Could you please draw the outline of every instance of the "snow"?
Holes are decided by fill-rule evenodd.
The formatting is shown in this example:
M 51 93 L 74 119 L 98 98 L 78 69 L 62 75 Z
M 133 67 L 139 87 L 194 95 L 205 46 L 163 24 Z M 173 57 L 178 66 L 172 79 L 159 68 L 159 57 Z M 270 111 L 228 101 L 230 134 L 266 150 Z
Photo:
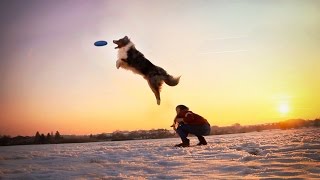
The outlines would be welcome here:
M 179 138 L 126 141 L 73 144 L 39 145 L 0 147 L 0 179 L 250 179 L 287 178 L 320 179 L 320 128 L 306 128 L 297 130 L 274 130 L 259 132 L 227 135 L 207 136 L 208 146 L 194 146 L 186 148 L 174 148 L 174 144 L 181 143 Z M 193 146 L 197 143 L 196 137 L 190 137 Z

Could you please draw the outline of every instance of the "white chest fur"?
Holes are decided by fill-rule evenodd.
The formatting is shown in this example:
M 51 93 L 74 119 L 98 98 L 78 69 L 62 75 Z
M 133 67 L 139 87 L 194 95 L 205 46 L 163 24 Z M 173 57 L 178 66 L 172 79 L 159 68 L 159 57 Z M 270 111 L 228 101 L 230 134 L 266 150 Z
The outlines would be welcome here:
M 126 58 L 127 60 L 127 51 L 133 46 L 135 45 L 131 42 L 129 43 L 125 46 L 119 49 L 118 52 L 118 60 L 116 62 L 116 66 L 118 70 L 120 67 L 124 69 L 130 70 L 135 73 L 137 74 L 141 74 L 142 75 L 141 73 L 134 68 L 128 65 L 126 61 L 125 60 Z M 123 58 L 124 60 L 122 60 Z
M 120 48 L 118 51 L 118 58 L 119 60 L 123 59 L 127 59 L 127 52 L 134 44 L 131 42 L 129 43 L 125 46 Z

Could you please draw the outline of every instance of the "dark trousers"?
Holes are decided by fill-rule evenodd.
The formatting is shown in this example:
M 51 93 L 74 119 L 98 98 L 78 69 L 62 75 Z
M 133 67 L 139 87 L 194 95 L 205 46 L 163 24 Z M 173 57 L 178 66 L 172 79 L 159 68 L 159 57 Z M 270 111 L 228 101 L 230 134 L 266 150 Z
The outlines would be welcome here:
M 176 130 L 176 131 L 180 137 L 183 143 L 188 141 L 187 137 L 189 133 L 192 134 L 193 134 L 199 138 L 204 138 L 201 136 L 209 135 L 211 129 L 209 124 L 201 125 L 194 125 L 184 124 L 180 124 Z

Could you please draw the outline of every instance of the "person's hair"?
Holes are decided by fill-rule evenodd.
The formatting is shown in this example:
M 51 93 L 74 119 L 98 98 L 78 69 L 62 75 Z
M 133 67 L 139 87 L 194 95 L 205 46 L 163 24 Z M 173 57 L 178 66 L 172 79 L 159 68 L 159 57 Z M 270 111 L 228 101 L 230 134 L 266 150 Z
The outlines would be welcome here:
M 189 110 L 189 109 L 187 106 L 183 105 L 179 105 L 175 108 L 179 108 L 181 110 Z

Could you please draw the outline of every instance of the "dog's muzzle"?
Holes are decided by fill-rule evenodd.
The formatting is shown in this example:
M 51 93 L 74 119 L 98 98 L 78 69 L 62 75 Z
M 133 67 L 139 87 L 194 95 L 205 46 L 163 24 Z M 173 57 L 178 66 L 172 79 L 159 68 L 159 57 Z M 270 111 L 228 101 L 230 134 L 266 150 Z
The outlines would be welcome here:
M 118 41 L 117 40 L 113 40 L 113 43 L 117 45 L 117 47 L 115 47 L 115 49 L 119 48 Z

